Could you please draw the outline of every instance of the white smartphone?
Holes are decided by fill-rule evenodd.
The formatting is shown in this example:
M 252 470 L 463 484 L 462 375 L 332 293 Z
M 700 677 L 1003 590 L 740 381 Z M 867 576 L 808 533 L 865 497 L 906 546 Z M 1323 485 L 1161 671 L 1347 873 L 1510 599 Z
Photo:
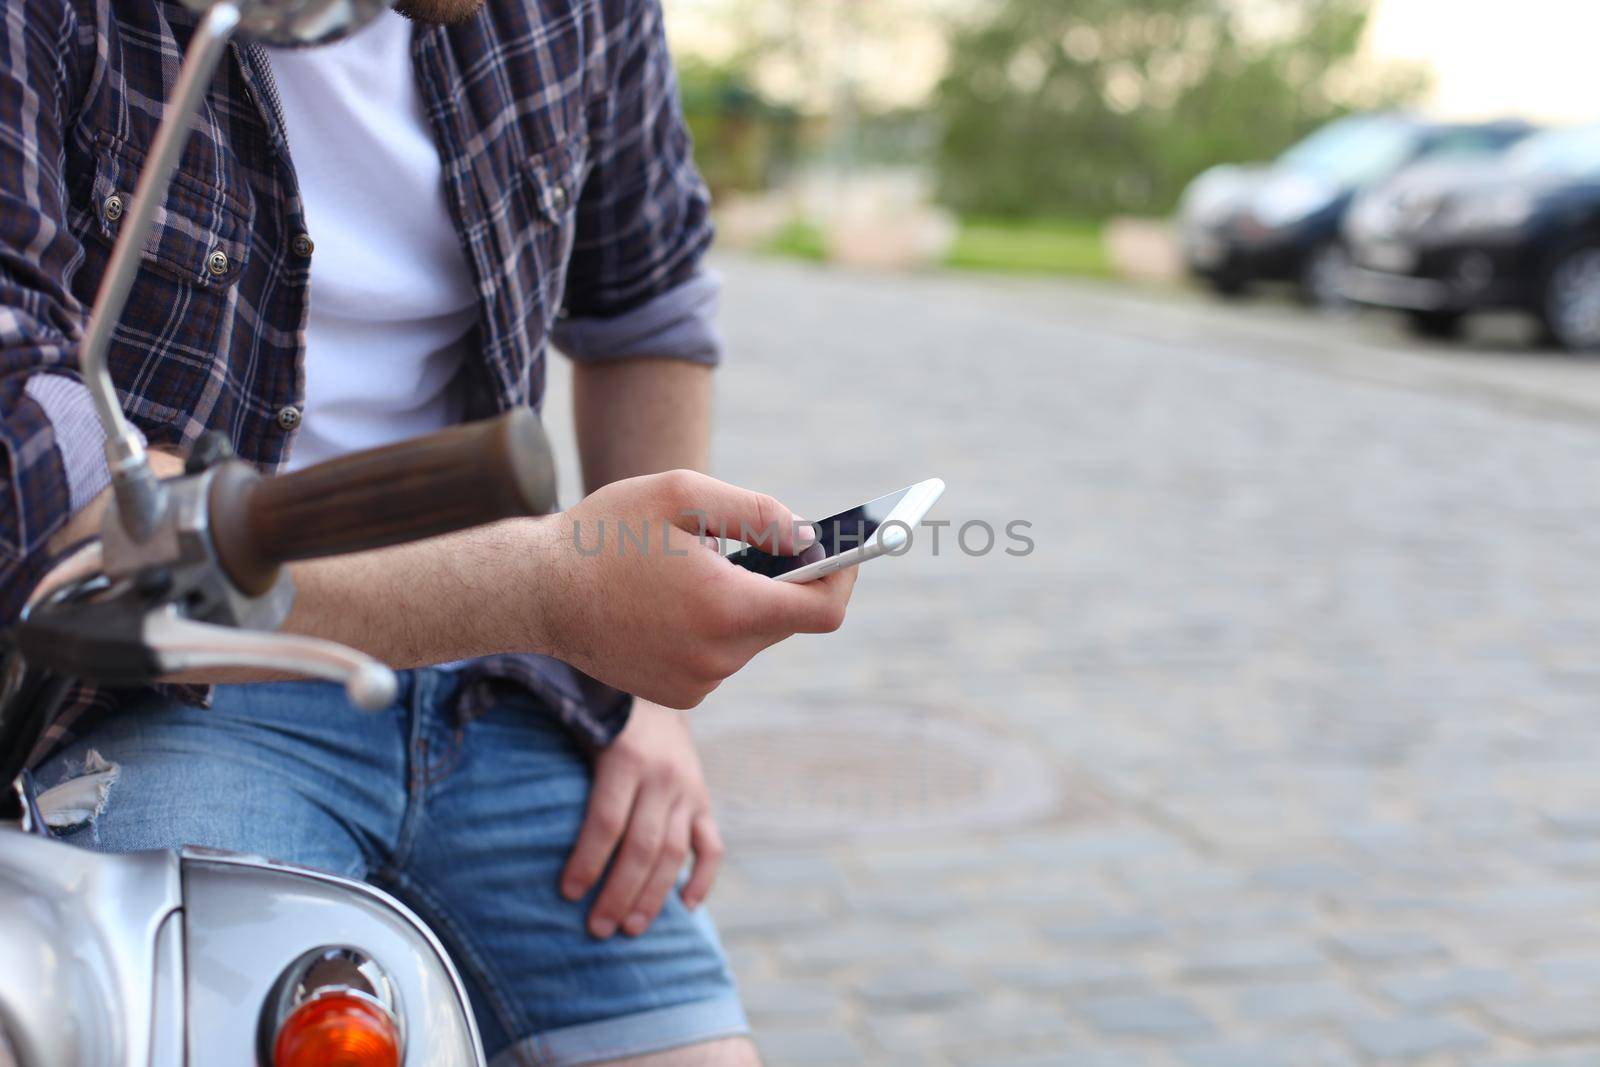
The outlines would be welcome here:
M 810 524 L 817 534 L 817 541 L 794 556 L 775 556 L 751 546 L 728 555 L 729 562 L 784 582 L 807 582 L 877 557 L 898 552 L 909 543 L 912 531 L 943 493 L 946 483 L 935 477 Z

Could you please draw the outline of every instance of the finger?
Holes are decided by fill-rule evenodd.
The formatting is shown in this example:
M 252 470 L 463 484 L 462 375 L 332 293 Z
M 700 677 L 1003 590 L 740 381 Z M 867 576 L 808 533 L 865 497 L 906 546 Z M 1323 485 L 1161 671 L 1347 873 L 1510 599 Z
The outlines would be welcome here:
M 650 875 L 664 846 L 670 809 L 666 796 L 656 791 L 642 790 L 636 799 L 622 843 L 618 848 L 600 893 L 590 914 L 589 929 L 596 938 L 606 939 L 615 932 Z
M 725 483 L 695 472 L 679 471 L 663 476 L 677 512 L 671 520 L 682 529 L 703 536 L 715 536 L 756 545 L 773 554 L 792 555 L 816 539 L 815 531 L 793 512 L 771 496 Z
M 845 568 L 839 571 L 824 577 L 820 581 L 830 596 L 838 598 L 841 604 L 848 604 L 859 576 L 860 565 Z
M 642 935 L 655 920 L 681 871 L 688 853 L 690 834 L 690 810 L 680 804 L 669 818 L 666 838 L 655 865 L 637 897 L 626 910 L 627 914 L 621 925 L 624 932 L 633 938 Z
M 638 792 L 638 779 L 632 776 L 598 774 L 591 790 L 584 821 L 576 844 L 561 876 L 561 893 L 569 900 L 579 900 L 594 887 L 629 823 L 629 816 Z
M 803 583 L 778 582 L 753 574 L 748 576 L 763 585 L 758 587 L 749 582 L 743 583 L 749 591 L 747 602 L 754 628 L 760 632 L 785 636 L 795 633 L 826 633 L 835 631 L 842 625 L 848 603 L 856 581 L 856 567 L 848 567 L 811 582 Z
M 698 813 L 691 825 L 691 847 L 694 854 L 694 866 L 690 877 L 680 894 L 687 908 L 693 909 L 699 906 L 709 893 L 719 872 L 725 853 L 725 848 L 715 818 L 710 810 Z

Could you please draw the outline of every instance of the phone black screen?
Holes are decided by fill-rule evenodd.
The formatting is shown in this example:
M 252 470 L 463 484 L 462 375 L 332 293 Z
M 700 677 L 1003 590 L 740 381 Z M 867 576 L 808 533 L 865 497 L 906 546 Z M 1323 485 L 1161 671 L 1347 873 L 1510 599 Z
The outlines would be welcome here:
M 794 556 L 775 556 L 754 547 L 748 547 L 725 557 L 731 562 L 759 574 L 777 577 L 823 559 L 853 550 L 868 542 L 908 493 L 908 488 L 881 497 L 838 514 L 812 523 L 819 539 Z

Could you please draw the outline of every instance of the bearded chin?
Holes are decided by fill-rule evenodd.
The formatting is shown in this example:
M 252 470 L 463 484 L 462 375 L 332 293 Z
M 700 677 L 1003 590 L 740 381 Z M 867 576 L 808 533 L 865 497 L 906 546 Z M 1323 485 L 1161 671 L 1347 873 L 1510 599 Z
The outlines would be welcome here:
M 394 7 L 396 12 L 416 22 L 435 25 L 451 25 L 465 22 L 473 18 L 483 7 L 485 0 L 396 0 Z

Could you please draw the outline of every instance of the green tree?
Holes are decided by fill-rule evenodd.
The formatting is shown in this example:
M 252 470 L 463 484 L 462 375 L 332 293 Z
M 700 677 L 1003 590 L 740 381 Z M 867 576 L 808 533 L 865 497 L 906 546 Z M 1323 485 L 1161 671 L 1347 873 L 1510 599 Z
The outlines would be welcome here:
M 683 111 L 695 143 L 695 155 L 701 172 L 714 194 L 767 188 L 779 172 L 794 162 L 799 118 L 793 109 L 767 101 L 755 88 L 745 73 L 750 61 L 741 57 L 718 64 L 692 57 L 679 63 L 678 75 Z
M 960 211 L 1015 216 L 1054 214 L 1085 216 L 1168 211 L 1188 181 L 1211 164 L 1268 158 L 1324 122 L 1353 110 L 1392 106 L 1414 98 L 1427 83 L 1414 68 L 1357 69 L 1355 59 L 1368 18 L 1370 0 L 1059 0 L 997 0 L 991 18 L 956 30 L 948 73 L 939 86 L 935 108 L 942 128 L 936 158 L 942 199 Z

